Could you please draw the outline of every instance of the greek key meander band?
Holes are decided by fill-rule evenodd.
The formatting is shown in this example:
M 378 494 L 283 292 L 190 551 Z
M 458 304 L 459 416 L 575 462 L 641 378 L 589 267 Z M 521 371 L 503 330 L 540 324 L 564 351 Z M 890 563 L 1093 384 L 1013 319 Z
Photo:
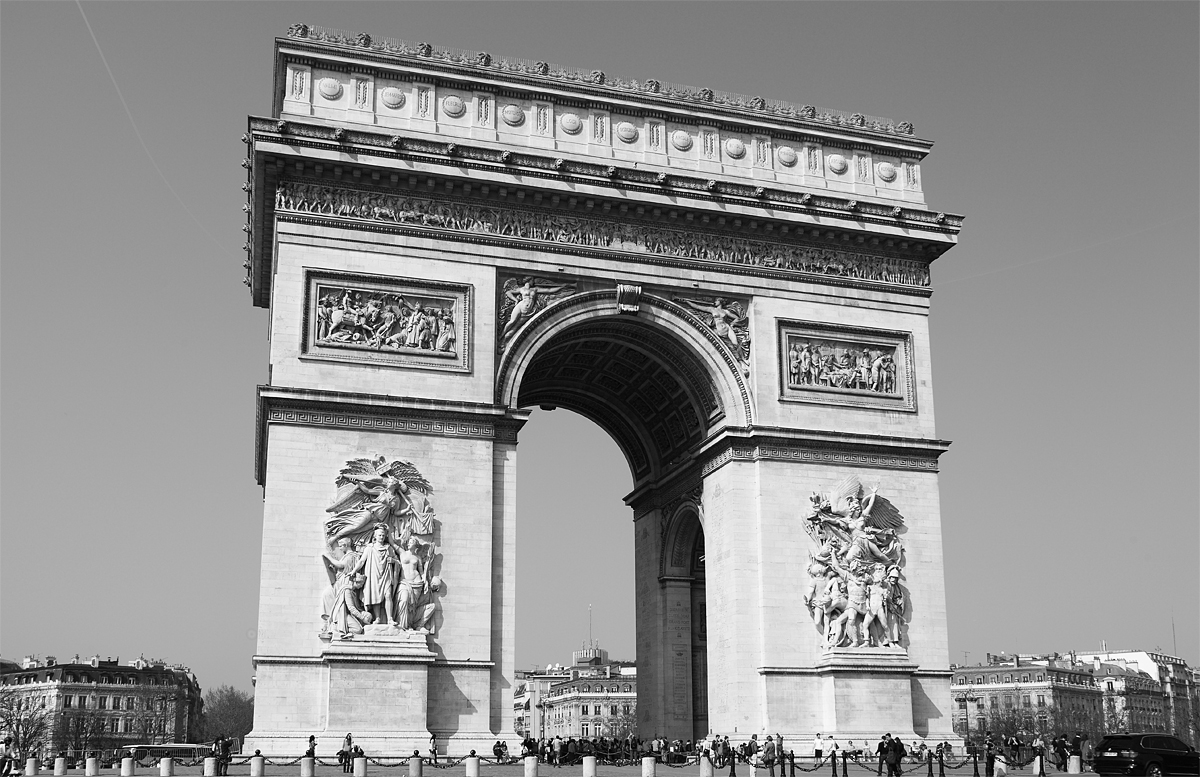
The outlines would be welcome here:
M 267 414 L 267 423 L 302 425 L 371 431 L 488 439 L 496 442 L 516 444 L 518 431 L 515 425 L 463 421 L 302 410 L 272 407 Z M 816 448 L 810 445 L 791 445 L 766 444 L 753 446 L 731 445 L 705 461 L 700 470 L 704 477 L 730 461 L 785 460 L 812 463 L 914 470 L 934 472 L 938 470 L 936 457 L 902 456 Z

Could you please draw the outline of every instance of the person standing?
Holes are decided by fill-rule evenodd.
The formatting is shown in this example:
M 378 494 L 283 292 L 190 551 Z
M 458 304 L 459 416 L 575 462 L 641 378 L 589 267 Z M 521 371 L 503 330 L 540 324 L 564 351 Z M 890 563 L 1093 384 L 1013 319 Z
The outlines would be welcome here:
M 776 758 L 776 745 L 771 736 L 768 734 L 762 752 L 762 763 L 769 769 L 769 777 L 775 777 L 774 766 Z
M 877 757 L 877 777 L 881 777 L 886 759 L 890 738 L 890 733 L 886 733 L 881 739 L 877 745 L 875 750 Z
M 817 764 L 821 762 L 823 754 L 823 747 L 821 734 L 818 731 L 814 739 L 813 748 L 813 757 Z
M 888 773 L 889 777 L 900 777 L 902 772 L 901 767 L 906 751 L 900 737 L 889 739 L 887 755 Z
M 431 733 L 430 742 L 430 751 L 432 764 L 437 765 L 438 761 L 438 741 L 436 733 Z

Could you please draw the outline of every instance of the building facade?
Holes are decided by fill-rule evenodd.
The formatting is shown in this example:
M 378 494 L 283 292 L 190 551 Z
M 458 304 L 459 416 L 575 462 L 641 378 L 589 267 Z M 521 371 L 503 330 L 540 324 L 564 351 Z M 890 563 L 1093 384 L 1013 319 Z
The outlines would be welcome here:
M 77 654 L 70 662 L 61 663 L 51 656 L 44 658 L 26 657 L 18 664 L 5 664 L 0 673 L 0 688 L 13 694 L 13 701 L 18 707 L 46 712 L 46 724 L 38 752 L 80 755 L 86 751 L 115 749 L 130 744 L 181 742 L 195 742 L 201 735 L 202 698 L 200 686 L 187 666 L 142 657 L 124 664 L 118 659 L 102 659 L 97 655 L 82 660 Z
M 989 655 L 987 663 L 971 666 L 957 666 L 952 669 L 952 695 L 954 702 L 954 729 L 961 735 L 979 735 L 986 731 L 1033 732 L 1053 731 L 1059 728 L 1080 728 L 1101 718 L 1103 707 L 1102 693 L 1088 667 L 1078 665 L 1055 654 L 1040 656 Z
M 1149 675 L 1160 683 L 1164 718 L 1162 730 L 1169 732 L 1195 747 L 1200 746 L 1200 732 L 1197 727 L 1200 722 L 1200 707 L 1194 671 L 1190 668 L 1184 659 L 1158 651 L 1138 650 L 1103 650 L 1099 652 L 1080 652 L 1076 654 L 1078 660 L 1108 662 L 1123 661 L 1126 665 Z
M 519 673 L 520 679 L 514 694 L 514 730 L 519 736 L 538 739 L 560 736 L 564 738 L 620 738 L 636 732 L 637 694 L 637 667 L 630 662 L 611 661 L 606 650 L 593 643 L 573 652 L 571 666 L 551 665 L 544 670 Z
M 512 728 L 516 632 L 518 437 L 532 407 L 561 407 L 586 416 L 611 435 L 629 462 L 634 529 L 639 732 L 673 739 L 777 733 L 799 742 L 819 731 L 854 739 L 883 732 L 952 739 L 938 463 L 950 444 L 936 435 L 929 328 L 930 265 L 956 244 L 963 218 L 926 205 L 921 167 L 932 146 L 909 122 L 662 83 L 297 24 L 275 42 L 273 92 L 245 131 L 247 281 L 253 303 L 270 311 L 270 384 L 259 387 L 255 462 L 264 497 L 254 729 L 245 746 L 271 755 L 297 752 L 313 734 L 324 752 L 349 732 L 371 753 L 408 753 L 436 734 L 453 753 L 488 747 Z M 377 532 L 413 543 L 404 592 L 379 575 L 363 584 L 373 622 L 360 624 L 348 554 L 362 554 Z M 839 585 L 884 604 L 870 616 L 847 610 Z M 392 597 L 406 606 L 378 622 Z

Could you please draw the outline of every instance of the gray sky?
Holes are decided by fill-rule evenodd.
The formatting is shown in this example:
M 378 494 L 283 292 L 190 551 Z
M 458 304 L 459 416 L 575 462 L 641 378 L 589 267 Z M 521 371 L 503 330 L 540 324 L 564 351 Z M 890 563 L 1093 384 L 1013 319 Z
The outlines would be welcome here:
M 955 444 L 942 459 L 941 486 L 952 657 L 1098 647 L 1174 648 L 1194 665 L 1200 661 L 1200 523 L 1197 506 L 1200 322 L 1197 226 L 1200 155 L 1200 6 L 1195 3 L 284 3 L 83 3 L 133 124 L 74 2 L 2 3 L 0 7 L 0 335 L 3 352 L 0 393 L 0 650 L 4 654 L 155 656 L 189 664 L 205 688 L 227 683 L 249 689 L 256 622 L 262 495 L 253 478 L 254 386 L 267 380 L 267 311 L 252 307 L 241 277 L 245 116 L 271 110 L 272 40 L 294 21 L 776 98 L 910 121 L 936 144 L 922 171 L 930 207 L 968 216 L 959 246 L 935 263 L 932 329 L 938 433 Z M 633 658 L 633 574 L 628 472 L 615 445 L 593 425 L 563 410 L 534 414 L 519 447 L 518 666 L 564 660 L 587 634 L 587 604 L 594 604 L 596 635 L 615 657 Z

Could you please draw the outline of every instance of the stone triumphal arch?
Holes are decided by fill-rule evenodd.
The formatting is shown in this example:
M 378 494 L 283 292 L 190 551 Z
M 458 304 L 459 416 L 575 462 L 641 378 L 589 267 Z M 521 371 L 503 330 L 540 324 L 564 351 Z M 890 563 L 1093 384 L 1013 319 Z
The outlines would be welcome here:
M 296 25 L 275 44 L 274 101 L 270 115 L 248 119 L 247 280 L 254 304 L 270 309 L 270 378 L 258 391 L 257 472 L 265 497 L 254 725 L 248 748 L 295 755 L 312 734 L 329 754 L 348 730 L 370 754 L 423 750 L 432 732 L 457 753 L 511 736 L 514 651 L 515 478 L 519 433 L 531 407 L 566 407 L 593 420 L 616 440 L 630 465 L 636 554 L 638 722 L 642 736 L 779 733 L 797 743 L 819 731 L 850 739 L 892 733 L 950 738 L 949 689 L 937 461 L 947 445 L 935 436 L 928 331 L 930 263 L 955 243 L 962 219 L 925 208 L 920 165 L 930 146 L 906 123 L 691 88 Z

